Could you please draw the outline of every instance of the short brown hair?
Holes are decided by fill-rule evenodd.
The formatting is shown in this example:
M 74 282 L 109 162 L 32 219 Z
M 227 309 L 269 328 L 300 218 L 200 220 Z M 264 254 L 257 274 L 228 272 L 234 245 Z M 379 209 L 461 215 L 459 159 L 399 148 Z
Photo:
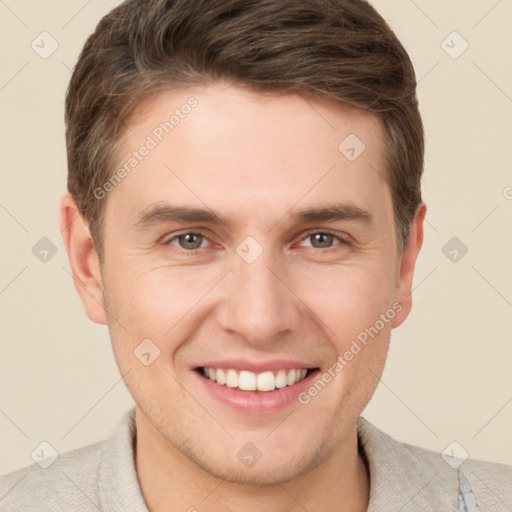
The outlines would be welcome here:
M 378 114 L 383 124 L 386 149 L 386 177 L 392 192 L 398 247 L 402 250 L 417 207 L 421 201 L 420 181 L 423 170 L 424 148 L 423 127 L 418 107 L 414 69 L 407 53 L 389 26 L 366 0 L 127 0 L 102 18 L 81 52 L 67 91 L 65 111 L 68 170 L 68 189 L 89 226 L 99 257 L 103 259 L 102 222 L 104 202 L 93 193 L 106 182 L 114 171 L 122 136 L 137 106 L 150 95 L 166 89 L 189 87 L 217 80 L 228 80 L 260 92 L 313 93 Z

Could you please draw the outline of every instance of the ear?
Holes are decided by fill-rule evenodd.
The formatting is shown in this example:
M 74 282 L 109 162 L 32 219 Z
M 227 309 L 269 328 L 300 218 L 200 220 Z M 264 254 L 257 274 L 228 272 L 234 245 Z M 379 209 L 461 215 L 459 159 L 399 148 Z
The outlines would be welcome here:
M 397 327 L 402 324 L 409 314 L 412 307 L 412 283 L 416 261 L 423 242 L 423 225 L 426 212 L 426 205 L 421 202 L 416 211 L 415 216 L 409 228 L 409 232 L 404 250 L 397 267 L 397 277 L 395 291 L 395 301 L 399 303 L 403 308 L 397 313 L 392 322 L 392 328 Z
M 107 324 L 106 312 L 103 301 L 103 286 L 98 255 L 96 251 L 88 228 L 74 200 L 70 194 L 66 194 L 61 200 L 60 209 L 60 228 L 70 264 L 76 289 L 83 303 L 87 316 L 93 321 L 100 324 Z

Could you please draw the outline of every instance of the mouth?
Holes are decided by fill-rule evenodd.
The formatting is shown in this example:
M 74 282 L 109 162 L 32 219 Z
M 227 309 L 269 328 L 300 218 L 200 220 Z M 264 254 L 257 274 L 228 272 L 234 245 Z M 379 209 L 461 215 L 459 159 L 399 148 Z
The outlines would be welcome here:
M 247 392 L 267 393 L 285 388 L 292 387 L 305 379 L 313 373 L 319 370 L 318 368 L 304 368 L 269 370 L 257 373 L 252 371 L 209 367 L 197 367 L 196 372 L 203 377 L 221 386 Z

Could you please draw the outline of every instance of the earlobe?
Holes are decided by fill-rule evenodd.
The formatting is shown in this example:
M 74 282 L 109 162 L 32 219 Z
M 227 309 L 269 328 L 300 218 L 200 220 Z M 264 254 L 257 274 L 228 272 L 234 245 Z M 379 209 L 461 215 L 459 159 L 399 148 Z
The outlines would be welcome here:
M 412 307 L 412 285 L 416 261 L 423 243 L 423 225 L 426 212 L 426 206 L 423 202 L 418 207 L 414 218 L 410 226 L 406 244 L 398 265 L 395 292 L 395 301 L 401 304 L 402 308 L 399 313 L 395 317 L 392 323 L 392 327 L 399 327 L 407 317 Z
M 100 324 L 108 324 L 103 299 L 103 286 L 98 255 L 96 251 L 88 228 L 71 194 L 67 194 L 61 199 L 60 210 L 60 226 L 64 244 L 67 252 L 76 289 L 83 303 L 87 316 L 93 321 Z

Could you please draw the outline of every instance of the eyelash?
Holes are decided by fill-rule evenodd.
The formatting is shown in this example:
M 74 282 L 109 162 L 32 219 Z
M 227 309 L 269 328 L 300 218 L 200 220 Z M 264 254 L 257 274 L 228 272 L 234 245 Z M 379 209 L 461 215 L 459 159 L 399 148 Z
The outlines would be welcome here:
M 312 235 L 317 234 L 329 235 L 332 236 L 340 242 L 339 244 L 335 244 L 334 246 L 322 249 L 323 248 L 319 248 L 311 247 L 313 250 L 322 252 L 323 253 L 330 253 L 335 251 L 338 245 L 350 245 L 350 242 L 347 240 L 342 238 L 338 235 L 329 231 L 317 230 L 313 230 L 304 234 L 304 235 L 300 240 L 301 242 L 305 240 Z M 175 235 L 163 242 L 164 245 L 171 245 L 172 242 L 182 236 L 189 234 L 200 235 L 206 240 L 210 241 L 208 237 L 199 231 L 184 231 L 186 232 L 179 233 Z M 181 254 L 195 255 L 199 252 L 205 248 L 201 248 L 192 250 L 186 250 L 177 248 L 177 252 Z

